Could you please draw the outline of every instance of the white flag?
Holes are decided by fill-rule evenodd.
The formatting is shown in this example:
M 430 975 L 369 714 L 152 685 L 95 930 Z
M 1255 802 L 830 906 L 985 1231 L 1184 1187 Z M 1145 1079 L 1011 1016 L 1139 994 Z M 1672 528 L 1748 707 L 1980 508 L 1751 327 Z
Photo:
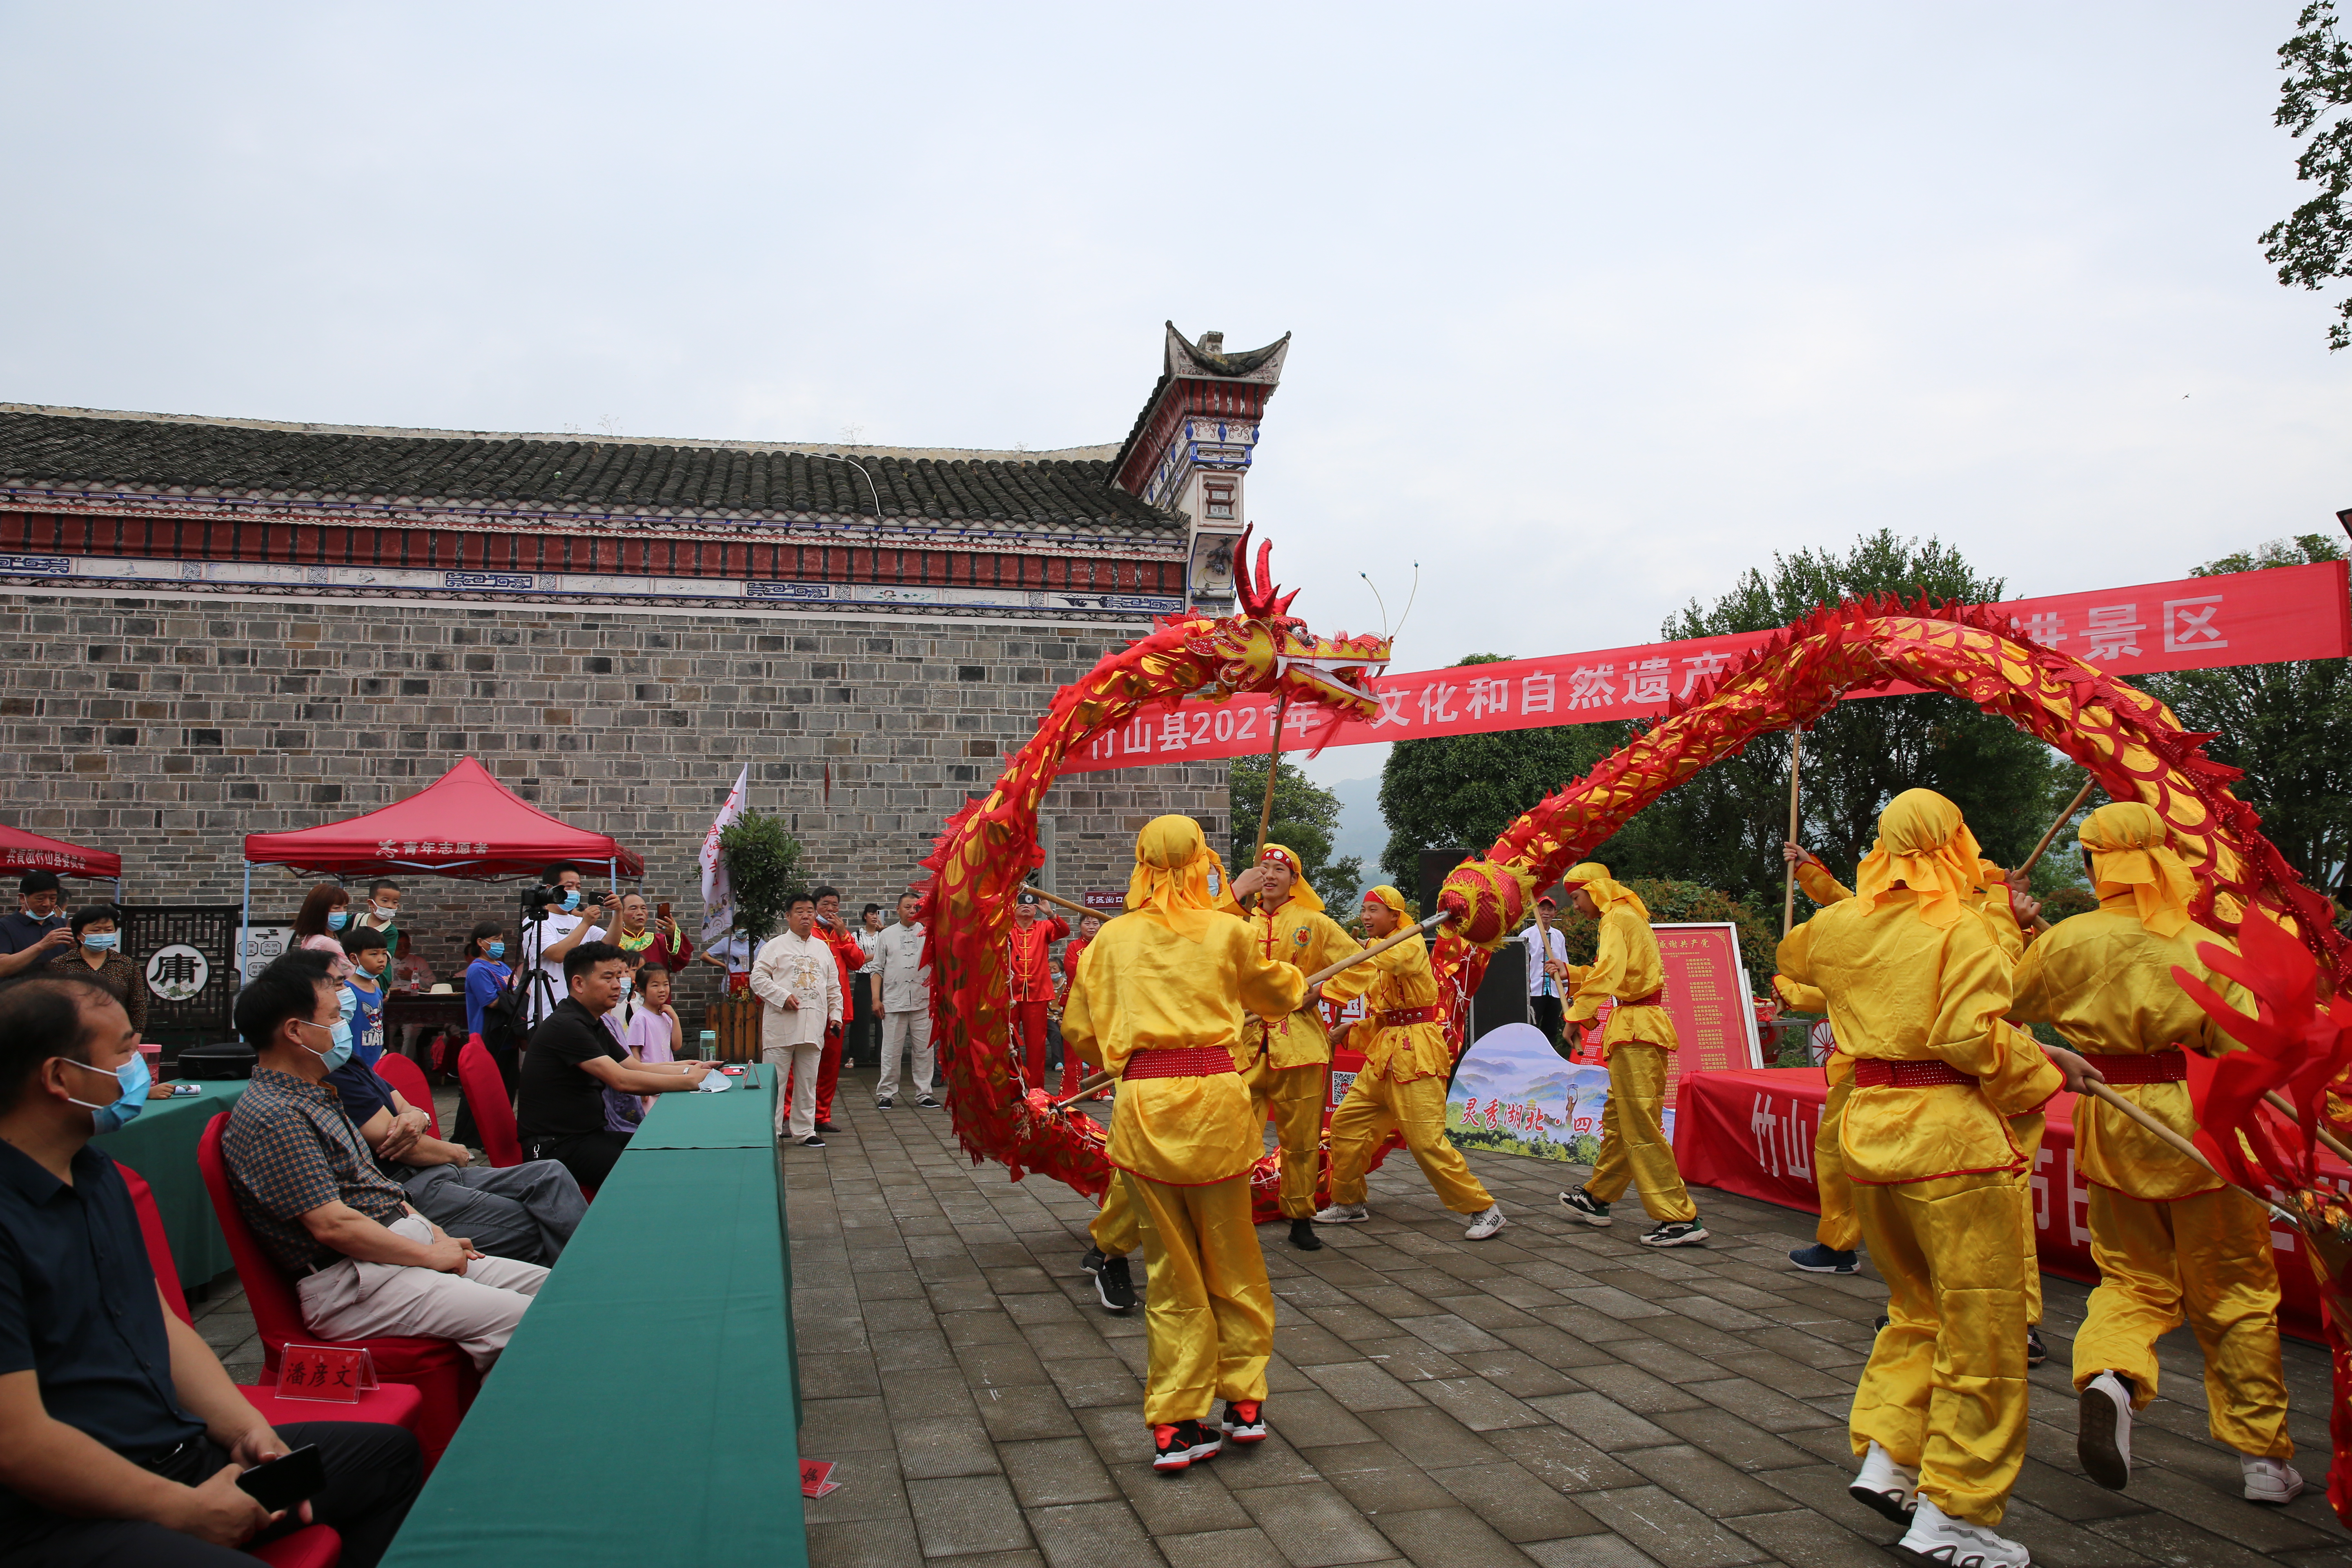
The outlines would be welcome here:
M 720 837 L 725 827 L 739 819 L 746 807 L 749 764 L 745 764 L 736 784 L 708 830 L 699 853 L 705 915 L 701 939 L 705 948 L 728 957 L 723 941 L 734 924 L 735 914 L 731 888 L 720 849 Z

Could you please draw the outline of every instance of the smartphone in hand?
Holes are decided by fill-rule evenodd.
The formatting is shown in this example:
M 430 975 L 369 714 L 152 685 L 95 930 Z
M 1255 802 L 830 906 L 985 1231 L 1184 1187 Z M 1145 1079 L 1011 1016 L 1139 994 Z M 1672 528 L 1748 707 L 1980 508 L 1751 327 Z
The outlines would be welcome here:
M 272 1513 L 290 1510 L 323 1490 L 327 1484 L 322 1458 L 316 1445 L 307 1445 L 248 1468 L 238 1477 L 236 1484 Z

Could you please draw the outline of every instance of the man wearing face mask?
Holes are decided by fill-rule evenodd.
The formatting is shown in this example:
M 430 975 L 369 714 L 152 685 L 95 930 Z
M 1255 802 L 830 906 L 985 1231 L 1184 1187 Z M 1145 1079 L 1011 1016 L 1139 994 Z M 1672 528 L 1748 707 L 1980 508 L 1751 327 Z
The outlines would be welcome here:
M 59 905 L 61 883 L 56 873 L 38 869 L 26 873 L 20 881 L 20 910 L 0 919 L 0 977 L 16 974 L 45 963 L 74 944 Z
M 255 1562 L 234 1548 L 316 1520 L 341 1532 L 344 1563 L 373 1568 L 397 1531 L 420 1484 L 415 1437 L 398 1426 L 331 1420 L 272 1428 L 236 1386 L 198 1332 L 162 1304 L 130 1194 L 114 1162 L 88 1141 L 132 1119 L 147 1093 L 147 1073 L 126 1016 L 102 987 L 66 971 L 0 985 L 0 1561 L 58 1564 L 137 1563 L 163 1568 L 228 1568 Z M 309 1444 L 320 1448 L 328 1486 L 297 1513 L 271 1514 L 235 1485 L 244 1468 Z
M 400 1335 L 452 1339 L 484 1371 L 494 1363 L 549 1271 L 539 1266 L 485 1256 L 466 1237 L 453 1237 L 415 1211 L 402 1188 L 382 1173 L 327 1077 L 352 1058 L 351 1035 L 321 960 L 299 952 L 275 962 L 240 991 L 235 1008 L 237 1032 L 259 1055 L 256 1072 L 228 1121 L 222 1146 L 236 1202 L 257 1238 L 296 1285 L 306 1325 L 315 1334 L 336 1340 Z
M 528 1020 L 533 1026 L 544 1021 L 567 995 L 563 961 L 583 943 L 605 941 L 605 929 L 618 922 L 619 899 L 608 895 L 600 905 L 591 903 L 582 889 L 582 871 L 572 862 L 557 862 L 547 867 L 541 882 L 556 892 L 556 899 L 542 906 L 543 918 L 526 923 L 520 934 L 521 951 L 517 983 L 527 987 Z
M 121 954 L 117 911 L 112 905 L 93 905 L 76 911 L 68 926 L 73 944 L 48 961 L 49 966 L 86 974 L 114 994 L 123 1005 L 134 1030 L 143 1036 L 147 1005 L 147 988 L 136 965 Z

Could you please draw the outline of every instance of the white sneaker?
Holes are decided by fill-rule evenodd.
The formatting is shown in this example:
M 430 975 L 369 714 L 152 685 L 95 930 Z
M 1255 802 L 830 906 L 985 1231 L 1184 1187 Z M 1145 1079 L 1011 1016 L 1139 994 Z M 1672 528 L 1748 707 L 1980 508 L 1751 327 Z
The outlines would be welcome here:
M 2031 1558 L 2024 1546 L 2005 1539 L 1989 1528 L 1948 1519 L 1929 1498 L 1919 1497 L 1907 1531 L 1892 1550 L 1898 1558 L 1916 1568 L 2030 1568 Z
M 2126 1490 L 2130 1480 L 2131 1392 L 2113 1371 L 2103 1371 L 2084 1388 L 2080 1395 L 2077 1457 L 2085 1475 L 2106 1489 Z
M 1335 1204 L 1311 1216 L 1315 1224 L 1328 1225 L 1359 1223 L 1370 1219 L 1369 1210 L 1363 1203 L 1351 1204 Z
M 1861 1469 L 1848 1489 L 1854 1499 L 1895 1523 L 1908 1523 L 1912 1516 L 1917 1480 L 1916 1470 L 1895 1463 L 1881 1446 L 1874 1441 L 1869 1444 Z
M 1488 1208 L 1472 1218 L 1472 1222 L 1465 1233 L 1465 1238 L 1474 1241 L 1483 1240 L 1491 1237 L 1509 1222 L 1497 1205 L 1490 1205 Z
M 2294 1468 L 2284 1460 L 2241 1454 L 2242 1468 L 2244 1481 L 2243 1495 L 2247 1500 L 2262 1504 L 2283 1505 L 2293 1500 L 2305 1489 L 2305 1480 Z

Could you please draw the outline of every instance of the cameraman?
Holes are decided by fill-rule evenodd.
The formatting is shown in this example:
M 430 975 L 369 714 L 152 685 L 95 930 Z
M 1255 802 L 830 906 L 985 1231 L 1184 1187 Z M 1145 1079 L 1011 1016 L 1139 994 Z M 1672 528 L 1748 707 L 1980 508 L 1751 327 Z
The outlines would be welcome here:
M 589 904 L 582 889 L 582 872 L 578 865 L 566 861 L 551 864 L 542 875 L 541 888 L 526 897 L 531 906 L 520 934 L 521 960 L 516 970 L 516 984 L 527 987 L 527 1020 L 532 1027 L 544 1021 L 567 994 L 563 960 L 583 942 L 604 941 L 604 930 L 618 921 L 619 899 L 608 893 L 599 905 Z

